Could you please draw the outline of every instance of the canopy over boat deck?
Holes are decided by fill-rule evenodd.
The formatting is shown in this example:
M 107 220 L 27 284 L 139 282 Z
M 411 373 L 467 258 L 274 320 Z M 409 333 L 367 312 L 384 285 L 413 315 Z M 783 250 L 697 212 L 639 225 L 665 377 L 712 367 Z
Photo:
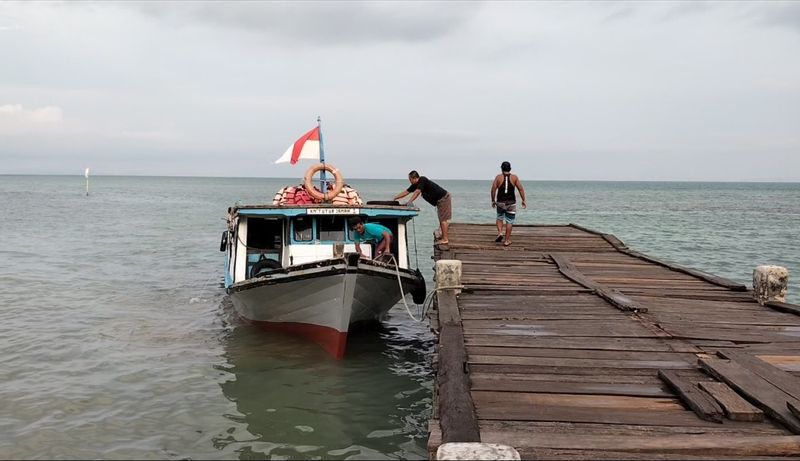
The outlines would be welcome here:
M 800 306 L 783 303 L 758 304 L 746 285 L 658 260 L 632 250 L 615 237 L 575 226 L 514 226 L 513 245 L 506 247 L 494 242 L 496 226 L 455 223 L 450 228 L 450 246 L 437 248 L 433 258 L 461 260 L 463 291 L 441 290 L 437 297 L 437 309 L 431 312 L 431 324 L 437 335 L 436 382 L 428 448 L 432 459 L 443 442 L 499 443 L 514 447 L 524 459 L 709 459 L 800 456 L 800 318 Z

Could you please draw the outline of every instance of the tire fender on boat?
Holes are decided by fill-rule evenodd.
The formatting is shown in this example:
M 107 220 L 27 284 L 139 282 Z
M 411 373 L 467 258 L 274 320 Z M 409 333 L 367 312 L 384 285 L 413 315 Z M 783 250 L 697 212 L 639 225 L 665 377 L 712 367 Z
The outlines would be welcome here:
M 329 201 L 340 193 L 344 185 L 343 177 L 342 176 L 338 169 L 329 164 L 319 163 L 307 169 L 304 179 L 304 187 L 309 195 L 316 200 Z M 318 172 L 323 170 L 327 171 L 333 175 L 335 179 L 335 184 L 333 190 L 329 191 L 321 192 L 314 187 L 313 182 L 313 176 Z

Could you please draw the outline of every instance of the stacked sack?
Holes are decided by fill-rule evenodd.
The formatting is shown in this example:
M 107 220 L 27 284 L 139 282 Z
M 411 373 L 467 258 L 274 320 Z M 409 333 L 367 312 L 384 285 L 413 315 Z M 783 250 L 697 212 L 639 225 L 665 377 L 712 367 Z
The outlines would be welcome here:
M 321 203 L 321 201 L 316 200 L 310 196 L 302 184 L 297 186 L 288 186 L 283 188 L 276 193 L 273 199 L 273 205 L 304 205 Z M 364 203 L 355 189 L 348 185 L 344 185 L 339 194 L 332 199 L 332 204 L 336 206 L 344 206 L 361 205 Z M 329 190 L 334 187 L 329 184 Z
M 305 189 L 302 184 L 297 186 L 287 186 L 278 191 L 273 199 L 273 205 L 303 205 L 319 203 L 312 198 Z
M 332 199 L 332 204 L 334 205 L 343 206 L 362 205 L 363 203 L 358 193 L 355 189 L 350 186 L 345 184 L 339 194 Z

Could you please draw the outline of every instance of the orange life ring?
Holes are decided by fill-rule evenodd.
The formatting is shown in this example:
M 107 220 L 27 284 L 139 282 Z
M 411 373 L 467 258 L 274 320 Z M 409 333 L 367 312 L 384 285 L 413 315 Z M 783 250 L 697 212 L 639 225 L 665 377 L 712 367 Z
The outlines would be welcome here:
M 329 201 L 340 193 L 344 185 L 342 176 L 338 169 L 329 164 L 319 163 L 307 169 L 304 179 L 304 187 L 310 196 L 316 200 Z M 325 170 L 331 173 L 335 179 L 335 184 L 333 190 L 322 193 L 313 186 L 313 177 L 317 172 Z

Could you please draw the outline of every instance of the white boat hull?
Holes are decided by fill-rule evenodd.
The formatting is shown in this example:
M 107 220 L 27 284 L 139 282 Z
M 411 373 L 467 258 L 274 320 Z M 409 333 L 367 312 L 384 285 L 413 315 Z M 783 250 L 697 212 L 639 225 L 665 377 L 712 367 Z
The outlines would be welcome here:
M 282 269 L 266 275 L 235 284 L 228 290 L 237 313 L 245 319 L 270 329 L 286 331 L 302 335 L 318 343 L 334 357 L 340 358 L 344 355 L 347 335 L 353 325 L 364 322 L 380 321 L 393 306 L 407 293 L 412 291 L 420 282 L 416 274 L 406 269 L 399 269 L 403 289 L 402 294 L 394 266 L 350 258 L 350 263 L 345 259 L 330 260 L 318 264 L 295 268 Z

